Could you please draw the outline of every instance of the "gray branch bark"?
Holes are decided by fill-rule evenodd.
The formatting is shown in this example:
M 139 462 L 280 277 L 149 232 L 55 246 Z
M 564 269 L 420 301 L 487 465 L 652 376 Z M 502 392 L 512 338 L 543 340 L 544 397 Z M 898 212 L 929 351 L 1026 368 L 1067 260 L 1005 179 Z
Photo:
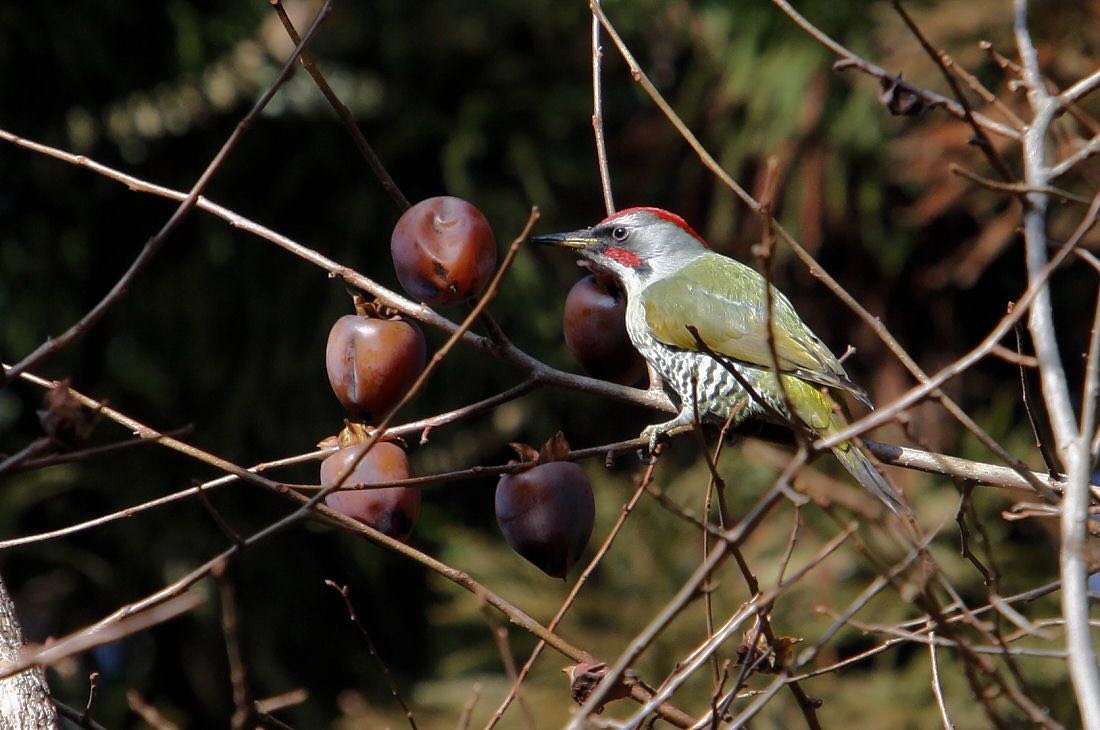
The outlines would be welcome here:
M 4 730 L 27 730 L 59 727 L 56 714 L 46 684 L 44 672 L 41 668 L 33 668 L 0 681 L 0 727 Z M 16 660 L 23 648 L 24 642 L 21 629 L 15 613 L 15 608 L 2 579 L 0 579 L 0 663 Z

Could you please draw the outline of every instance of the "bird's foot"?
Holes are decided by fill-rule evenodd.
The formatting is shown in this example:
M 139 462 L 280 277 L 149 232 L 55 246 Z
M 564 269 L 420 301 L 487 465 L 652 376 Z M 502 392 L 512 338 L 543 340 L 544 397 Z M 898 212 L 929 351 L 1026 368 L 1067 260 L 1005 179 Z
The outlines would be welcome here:
M 664 435 L 667 430 L 661 427 L 666 424 L 655 424 L 645 427 L 639 436 L 647 442 L 647 448 L 650 453 L 654 452 L 659 439 Z
M 637 452 L 639 458 L 644 464 L 649 465 L 653 464 L 656 460 L 658 453 L 659 441 L 664 432 L 660 429 L 659 424 L 649 426 L 644 429 L 640 435 L 640 438 L 646 441 L 646 448 L 640 448 Z

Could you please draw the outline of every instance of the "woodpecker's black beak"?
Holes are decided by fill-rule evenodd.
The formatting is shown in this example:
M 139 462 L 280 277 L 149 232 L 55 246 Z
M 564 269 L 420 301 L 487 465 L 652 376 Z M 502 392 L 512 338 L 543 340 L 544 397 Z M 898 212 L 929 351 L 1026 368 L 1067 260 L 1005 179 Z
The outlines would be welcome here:
M 551 245 L 575 250 L 580 253 L 599 241 L 592 234 L 591 229 L 584 229 L 578 231 L 549 234 L 534 237 L 530 240 L 535 244 Z

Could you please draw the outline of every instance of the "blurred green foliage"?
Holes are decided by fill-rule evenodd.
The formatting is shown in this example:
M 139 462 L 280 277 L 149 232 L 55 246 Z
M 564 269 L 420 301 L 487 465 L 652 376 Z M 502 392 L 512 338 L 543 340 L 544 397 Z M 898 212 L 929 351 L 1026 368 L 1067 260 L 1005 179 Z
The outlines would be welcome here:
M 970 246 L 997 210 L 995 195 L 961 197 L 922 219 L 910 208 L 942 182 L 899 164 L 894 139 L 930 140 L 933 122 L 893 118 L 878 104 L 873 80 L 831 72 L 832 57 L 767 2 L 606 1 L 606 10 L 661 90 L 726 170 L 758 192 L 769 155 L 781 163 L 780 218 L 846 287 L 887 323 L 921 364 L 932 370 L 977 341 L 1023 288 L 1019 241 L 1009 240 L 968 287 L 929 284 L 939 265 Z M 533 204 L 543 212 L 539 230 L 572 229 L 603 217 L 591 128 L 590 19 L 586 4 L 542 1 L 356 2 L 340 2 L 311 50 L 408 198 L 455 194 L 475 202 L 493 222 L 501 247 L 517 234 Z M 346 290 L 320 270 L 211 216 L 195 211 L 102 323 L 40 369 L 157 428 L 194 424 L 189 440 L 242 466 L 305 451 L 340 427 L 343 415 L 324 378 L 323 347 L 330 323 L 351 309 Z M 0 127 L 182 190 L 189 187 L 275 71 L 288 45 L 267 2 L 129 2 L 0 4 Z M 483 719 L 508 687 L 490 633 L 472 597 L 414 563 L 310 524 L 289 531 L 245 554 L 232 568 L 250 677 L 257 698 L 305 687 L 310 699 L 280 715 L 296 727 L 401 725 L 383 682 L 326 578 L 343 583 L 425 727 L 452 726 L 477 681 L 483 689 L 475 718 Z M 4 143 L 0 148 L 0 357 L 11 363 L 72 323 L 102 296 L 174 207 L 88 172 Z M 207 197 L 395 288 L 388 235 L 398 213 L 305 73 L 297 73 L 215 176 Z M 202 504 L 187 501 L 80 534 L 5 551 L 0 562 L 31 641 L 72 631 L 174 580 L 228 544 Z M 215 586 L 203 584 L 210 600 L 195 613 L 54 668 L 50 686 L 63 701 L 82 707 L 89 670 L 101 672 L 95 717 L 110 727 L 138 727 L 123 694 L 132 687 L 172 719 L 194 728 L 221 725 L 233 710 Z M 611 43 L 605 39 L 604 114 L 616 203 L 657 205 L 679 211 L 723 251 L 748 260 L 760 226 L 710 175 L 629 78 Z M 560 630 L 572 642 L 611 660 L 695 568 L 702 552 L 695 530 L 644 498 Z M 209 469 L 168 451 L 146 446 L 84 463 L 21 473 L 0 482 L 0 540 L 60 527 L 165 494 L 214 476 Z M 507 461 L 509 440 L 539 443 L 561 428 L 576 447 L 633 437 L 653 414 L 569 392 L 538 392 L 486 415 L 435 432 L 411 453 L 420 474 Z M 551 581 L 508 550 L 495 528 L 490 478 L 430 489 L 412 544 L 473 575 L 545 622 L 570 588 Z M 935 727 L 926 651 L 906 646 L 806 683 L 826 727 Z M 491 310 L 515 343 L 555 366 L 575 370 L 559 334 L 563 296 L 578 273 L 560 255 L 525 249 Z M 878 341 L 799 264 L 782 251 L 776 278 L 820 335 L 838 351 L 857 345 L 850 369 L 882 401 L 910 382 Z M 833 620 L 816 609 L 843 610 L 875 571 L 855 550 L 841 550 L 778 603 L 775 631 L 812 640 Z M 998 439 L 1034 460 L 1014 367 L 992 360 L 951 383 L 948 389 Z M 412 419 L 478 400 L 520 381 L 510 367 L 460 347 L 402 418 Z M 1007 595 L 1055 576 L 1054 542 L 1047 525 L 986 520 Z M 799 10 L 825 31 L 871 59 L 897 52 L 899 21 L 876 4 L 812 0 Z M 700 512 L 707 475 L 693 443 L 683 439 L 657 468 L 657 482 L 676 501 Z M 286 504 L 247 484 L 215 492 L 211 502 L 241 534 L 250 534 L 288 511 Z M 38 390 L 18 382 L 0 392 L 0 452 L 14 452 L 37 435 Z M 644 656 L 639 674 L 659 679 L 703 636 L 702 606 L 692 606 Z M 545 727 L 558 725 L 570 710 L 560 657 L 546 653 L 524 694 Z M 611 469 L 588 464 L 599 498 L 595 546 L 628 498 L 641 467 L 625 456 Z M 776 474 L 731 446 L 721 461 L 733 515 L 745 512 Z M 792 525 L 787 504 L 746 545 L 746 557 L 766 585 L 773 579 Z M 1063 668 L 1056 660 L 1021 662 L 1042 704 L 1064 723 L 1074 719 Z M 926 405 L 912 421 L 926 446 L 985 460 L 985 450 Z M 958 497 L 947 480 L 898 475 L 928 525 L 952 518 Z M 940 650 L 941 674 L 959 727 L 984 723 L 953 651 Z M 947 530 L 935 554 L 967 599 L 981 604 L 986 590 Z M 974 32 L 1004 39 L 1009 19 L 1003 3 L 972 3 L 984 21 L 937 40 L 971 44 Z M 807 560 L 837 527 L 810 508 L 792 566 Z M 750 596 L 729 566 L 714 588 L 715 616 L 722 617 Z M 888 591 L 865 609 L 870 623 L 893 624 L 916 610 Z M 876 637 L 845 629 L 824 651 L 822 665 L 874 645 Z M 758 727 L 789 727 L 800 722 L 796 705 L 784 695 L 763 714 Z M 1086 287 L 1068 274 L 1055 292 L 1059 311 L 1071 317 Z M 710 672 L 699 672 L 676 701 L 703 708 L 712 689 Z M 925 4 L 921 16 L 947 35 L 953 3 Z M 935 69 L 923 58 L 905 73 L 940 89 Z M 999 492 L 974 496 L 983 516 L 1007 506 Z M 278 472 L 287 481 L 316 482 L 316 465 Z M 91 443 L 116 442 L 127 434 L 102 422 Z M 511 644 L 521 662 L 534 641 L 512 630 Z M 1056 614 L 1056 599 L 1043 599 L 1029 615 Z M 996 83 L 997 71 L 979 57 L 974 70 Z M 1039 15 L 1038 30 L 1067 22 Z

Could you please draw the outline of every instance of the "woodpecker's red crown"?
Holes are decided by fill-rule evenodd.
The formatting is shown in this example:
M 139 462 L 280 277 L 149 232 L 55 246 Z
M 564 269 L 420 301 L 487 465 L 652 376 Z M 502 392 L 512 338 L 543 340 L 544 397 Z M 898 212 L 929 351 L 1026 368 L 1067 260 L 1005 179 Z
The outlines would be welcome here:
M 673 223 L 695 238 L 707 248 L 711 248 L 705 239 L 695 231 L 693 227 L 683 218 L 677 214 L 657 207 L 649 206 L 635 206 L 618 211 L 604 218 L 598 225 L 613 222 L 623 218 L 632 217 L 636 213 L 646 213 L 658 219 Z

